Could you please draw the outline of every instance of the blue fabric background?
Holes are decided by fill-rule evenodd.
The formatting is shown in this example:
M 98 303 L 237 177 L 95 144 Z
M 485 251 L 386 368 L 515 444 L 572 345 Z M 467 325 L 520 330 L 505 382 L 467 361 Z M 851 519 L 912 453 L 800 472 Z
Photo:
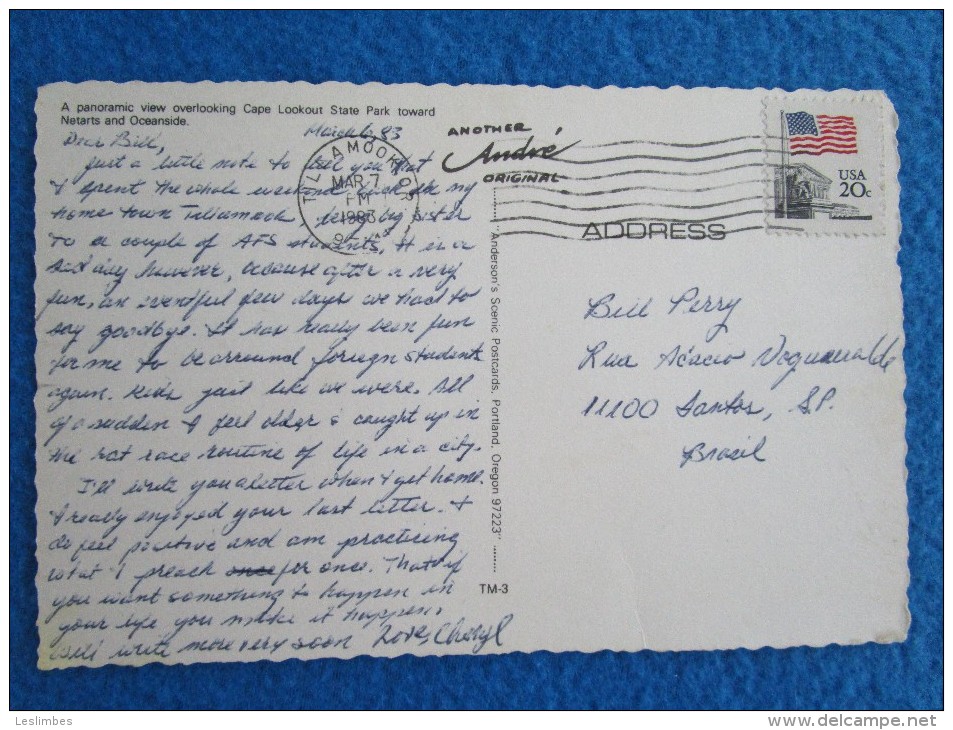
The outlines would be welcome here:
M 541 13 L 252 13 L 12 12 L 10 18 L 11 145 L 10 326 L 11 390 L 10 709 L 201 708 L 768 708 L 923 709 L 942 707 L 942 272 L 942 12 Z M 907 374 L 911 633 L 904 644 L 781 650 L 673 653 L 517 654 L 505 656 L 298 661 L 38 672 L 36 662 L 34 427 L 33 239 L 34 105 L 38 87 L 48 82 L 89 80 L 277 80 L 626 86 L 700 86 L 885 89 L 900 116 L 902 250 Z

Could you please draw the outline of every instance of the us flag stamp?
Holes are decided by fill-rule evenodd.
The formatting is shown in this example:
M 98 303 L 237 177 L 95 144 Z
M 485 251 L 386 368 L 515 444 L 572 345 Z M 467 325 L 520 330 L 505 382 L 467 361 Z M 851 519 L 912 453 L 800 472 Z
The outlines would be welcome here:
M 887 118 L 894 119 L 892 108 L 884 95 L 875 93 L 859 94 L 824 93 L 815 95 L 802 93 L 769 96 L 764 101 L 766 213 L 768 231 L 781 234 L 816 233 L 855 235 L 884 233 L 884 209 L 895 186 L 885 184 L 884 161 L 887 154 L 896 155 L 896 149 L 885 149 L 883 126 Z

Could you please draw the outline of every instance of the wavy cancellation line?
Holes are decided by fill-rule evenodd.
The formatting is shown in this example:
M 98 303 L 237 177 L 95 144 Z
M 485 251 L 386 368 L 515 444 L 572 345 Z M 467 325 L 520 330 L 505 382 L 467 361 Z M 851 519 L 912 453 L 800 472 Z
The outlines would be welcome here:
M 538 221 L 548 224 L 578 228 L 585 228 L 590 222 L 579 223 L 557 220 L 538 216 L 525 215 L 519 216 L 498 217 L 491 220 L 495 223 L 499 223 L 519 221 Z M 742 211 L 706 218 L 679 219 L 682 223 L 704 223 L 717 222 L 729 219 L 753 215 L 765 216 L 766 211 L 763 207 L 758 209 Z M 658 220 L 659 216 L 625 216 L 625 220 L 635 222 L 649 221 L 649 222 Z
M 592 181 L 634 174 L 650 174 L 695 177 L 706 175 L 718 174 L 748 168 L 755 168 L 764 169 L 766 164 L 762 161 L 746 163 L 718 168 L 711 170 L 695 170 L 685 171 L 650 169 L 625 170 L 592 176 L 583 176 L 565 177 L 577 181 Z
M 717 140 L 701 142 L 671 142 L 652 140 L 626 140 L 604 143 L 589 145 L 579 145 L 576 149 L 594 149 L 625 145 L 635 145 L 639 144 L 680 148 L 701 148 L 727 144 L 739 141 L 764 139 L 761 135 L 746 135 Z M 781 139 L 777 137 L 769 137 L 769 139 Z
M 745 135 L 725 139 L 701 142 L 670 142 L 655 140 L 626 140 L 588 145 L 578 145 L 573 149 L 598 149 L 626 145 L 645 145 L 691 149 L 718 146 L 740 141 L 755 140 L 768 140 L 782 142 L 788 138 L 777 135 Z
M 572 196 L 594 196 L 639 191 L 651 191 L 681 193 L 703 193 L 743 185 L 764 185 L 765 180 L 759 178 L 734 181 L 722 184 L 696 188 L 680 188 L 645 185 L 624 187 L 607 190 L 601 190 L 581 192 L 564 189 L 557 189 L 541 185 L 512 184 L 497 186 L 501 190 L 537 190 Z M 561 179 L 572 180 L 578 179 L 578 178 L 565 177 Z
M 653 160 L 689 164 L 709 161 L 744 155 L 751 155 L 755 154 L 762 156 L 766 153 L 762 147 L 731 151 L 718 154 L 698 157 L 687 157 L 641 154 L 624 155 L 616 157 L 586 160 L 577 160 L 560 157 L 558 161 L 562 163 L 577 165 L 583 165 L 602 164 L 632 160 Z
M 537 236 L 564 240 L 579 241 L 581 240 L 579 236 L 570 236 L 537 230 L 515 230 L 513 231 L 504 231 L 497 234 L 500 237 L 512 236 L 516 235 Z M 799 227 L 770 225 L 766 226 L 747 226 L 734 229 L 726 229 L 725 234 L 727 235 L 749 231 L 762 230 L 768 229 L 768 230 L 803 231 L 804 229 Z
M 575 212 L 586 212 L 634 207 L 651 207 L 692 210 L 716 208 L 729 205 L 763 199 L 764 195 L 756 195 L 708 204 L 699 204 L 695 205 L 667 203 L 643 202 L 639 201 L 612 205 L 581 207 L 577 207 L 537 200 L 498 201 L 497 206 L 517 204 L 537 205 Z

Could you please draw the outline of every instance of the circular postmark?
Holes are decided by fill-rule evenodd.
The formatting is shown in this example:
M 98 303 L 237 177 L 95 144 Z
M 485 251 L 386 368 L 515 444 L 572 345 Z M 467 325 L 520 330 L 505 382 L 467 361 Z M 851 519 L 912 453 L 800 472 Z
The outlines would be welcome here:
M 301 172 L 297 194 L 299 214 L 309 233 L 326 248 L 347 255 L 383 253 L 388 242 L 400 242 L 409 229 L 417 212 L 419 200 L 415 169 L 405 155 L 388 142 L 372 136 L 339 137 L 322 145 L 308 159 Z

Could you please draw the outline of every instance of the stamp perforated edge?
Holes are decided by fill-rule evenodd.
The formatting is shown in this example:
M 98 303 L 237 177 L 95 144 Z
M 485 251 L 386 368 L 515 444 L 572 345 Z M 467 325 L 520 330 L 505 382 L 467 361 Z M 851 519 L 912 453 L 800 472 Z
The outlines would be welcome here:
M 807 237 L 812 236 L 834 236 L 842 238 L 879 237 L 887 234 L 887 220 L 892 217 L 887 214 L 888 197 L 894 199 L 887 178 L 887 156 L 897 159 L 896 138 L 896 124 L 888 137 L 886 123 L 886 107 L 890 103 L 884 92 L 867 91 L 857 92 L 841 90 L 831 92 L 798 90 L 790 92 L 775 91 L 762 97 L 761 114 L 763 160 L 765 232 L 773 236 Z M 877 221 L 876 230 L 847 231 L 827 230 L 791 230 L 773 226 L 774 214 L 773 176 L 768 173 L 772 163 L 770 159 L 770 131 L 768 115 L 768 108 L 771 103 L 791 100 L 822 103 L 840 100 L 851 103 L 871 103 L 875 106 L 880 143 L 878 173 L 879 178 L 880 202 L 876 210 Z

